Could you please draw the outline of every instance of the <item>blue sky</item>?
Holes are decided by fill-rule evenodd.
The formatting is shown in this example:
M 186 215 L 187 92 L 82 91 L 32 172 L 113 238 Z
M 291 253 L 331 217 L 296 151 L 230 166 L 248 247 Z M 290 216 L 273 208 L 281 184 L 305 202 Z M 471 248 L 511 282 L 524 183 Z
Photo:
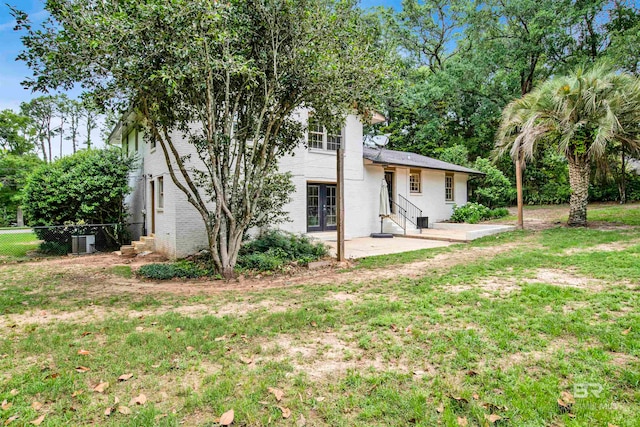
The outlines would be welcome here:
M 18 34 L 13 30 L 15 23 L 5 2 L 0 2 L 0 110 L 8 108 L 17 109 L 22 101 L 27 101 L 36 95 L 21 87 L 20 83 L 26 77 L 31 75 L 30 70 L 21 62 L 15 61 L 15 58 L 22 49 L 22 45 Z M 8 0 L 9 3 L 28 13 L 35 25 L 47 17 L 44 8 L 44 0 Z M 398 7 L 402 0 L 363 0 L 360 6 L 367 8 L 381 5 Z

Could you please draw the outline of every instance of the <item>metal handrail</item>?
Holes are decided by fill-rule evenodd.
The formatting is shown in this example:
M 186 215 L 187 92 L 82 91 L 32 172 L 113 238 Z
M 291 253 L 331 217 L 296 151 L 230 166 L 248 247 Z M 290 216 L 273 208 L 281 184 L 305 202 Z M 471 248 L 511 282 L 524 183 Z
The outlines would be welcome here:
M 413 224 L 419 229 L 421 228 L 418 224 L 418 218 L 422 216 L 422 210 L 401 195 L 398 194 L 398 203 L 393 202 L 401 209 L 400 211 L 404 215 L 406 220 Z

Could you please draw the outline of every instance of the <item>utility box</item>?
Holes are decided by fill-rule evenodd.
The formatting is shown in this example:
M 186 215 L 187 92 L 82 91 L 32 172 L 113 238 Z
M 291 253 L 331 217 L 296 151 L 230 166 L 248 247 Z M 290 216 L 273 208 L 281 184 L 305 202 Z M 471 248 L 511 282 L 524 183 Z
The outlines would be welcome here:
M 78 235 L 76 236 L 72 236 L 72 254 L 89 254 L 95 252 L 95 235 Z
M 429 227 L 428 226 L 429 222 L 428 217 L 417 217 L 417 227 L 421 229 L 425 229 Z

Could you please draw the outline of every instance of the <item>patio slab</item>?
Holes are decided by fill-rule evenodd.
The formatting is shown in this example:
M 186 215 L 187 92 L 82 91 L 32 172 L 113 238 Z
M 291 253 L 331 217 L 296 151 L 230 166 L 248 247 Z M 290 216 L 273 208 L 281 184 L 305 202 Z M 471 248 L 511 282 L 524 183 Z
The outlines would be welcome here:
M 433 223 L 429 229 L 422 229 L 421 233 L 408 235 L 406 236 L 412 238 L 425 239 L 454 242 L 468 242 L 486 236 L 516 230 L 516 226 L 496 224 L 475 224 L 453 223 Z
M 399 253 L 423 249 L 450 246 L 452 242 L 441 241 L 422 239 L 414 239 L 402 237 L 384 238 L 361 237 L 345 240 L 345 254 L 346 258 L 351 259 L 361 258 L 369 256 Z M 336 256 L 336 252 L 337 244 L 336 239 L 322 239 L 331 248 L 330 252 L 331 256 Z

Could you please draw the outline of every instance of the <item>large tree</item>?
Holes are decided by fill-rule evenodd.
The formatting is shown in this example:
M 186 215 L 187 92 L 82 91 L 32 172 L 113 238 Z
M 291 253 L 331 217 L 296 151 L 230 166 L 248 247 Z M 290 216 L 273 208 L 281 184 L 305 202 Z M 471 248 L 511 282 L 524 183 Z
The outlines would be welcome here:
M 356 108 L 363 112 L 370 108 L 386 77 L 385 50 L 380 47 L 376 22 L 363 16 L 352 0 L 234 0 L 223 2 L 200 0 L 123 0 L 104 2 L 89 0 L 50 0 L 45 4 L 50 17 L 42 30 L 32 28 L 25 13 L 14 11 L 18 26 L 27 31 L 23 40 L 26 50 L 19 56 L 31 66 L 35 76 L 25 84 L 34 89 L 70 87 L 78 81 L 102 104 L 117 102 L 136 111 L 164 154 L 172 180 L 202 217 L 205 224 L 215 268 L 226 277 L 231 277 L 244 232 L 259 218 L 279 158 L 301 143 L 303 127 L 293 114 L 300 107 L 313 109 L 318 118 L 329 125 L 342 122 L 346 113 Z M 196 150 L 190 154 L 179 150 L 177 141 L 187 139 Z
M 509 151 L 514 158 L 520 154 L 531 158 L 546 145 L 552 145 L 567 158 L 571 191 L 568 224 L 572 226 L 586 226 L 588 194 L 592 163 L 606 156 L 608 147 L 615 145 L 622 147 L 628 152 L 636 153 L 640 152 L 640 79 L 629 74 L 612 72 L 608 67 L 600 65 L 588 70 L 579 69 L 570 75 L 550 79 L 525 96 L 509 104 L 503 112 L 496 143 L 497 156 Z

